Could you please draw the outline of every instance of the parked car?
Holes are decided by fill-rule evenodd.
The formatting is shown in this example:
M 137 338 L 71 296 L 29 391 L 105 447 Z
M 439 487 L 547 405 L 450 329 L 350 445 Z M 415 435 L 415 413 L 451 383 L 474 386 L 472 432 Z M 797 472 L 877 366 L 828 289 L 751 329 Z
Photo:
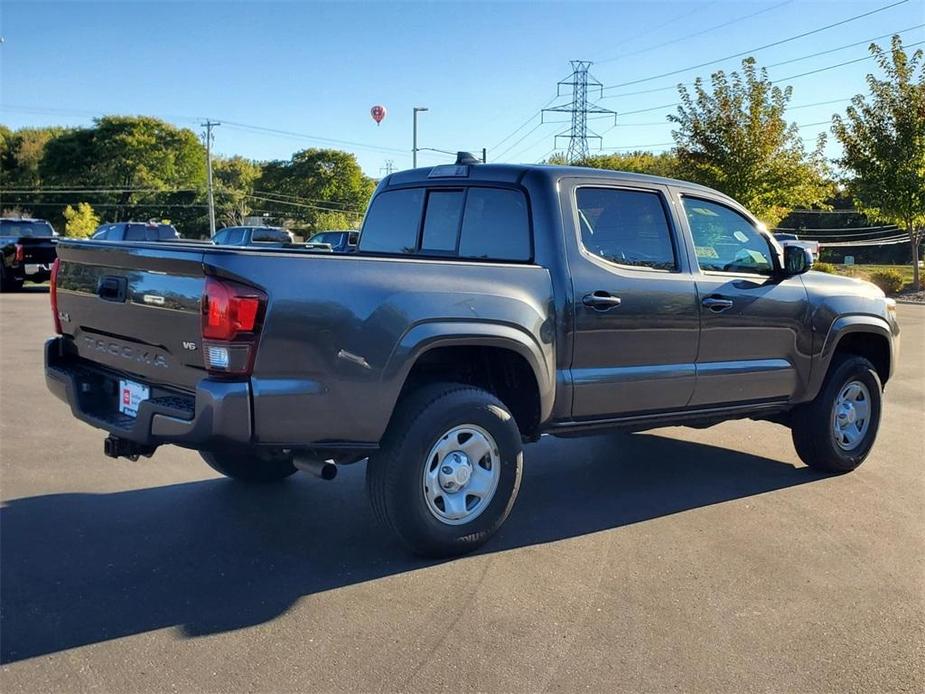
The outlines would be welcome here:
M 180 240 L 180 236 L 175 227 L 169 224 L 150 222 L 121 222 L 100 225 L 90 239 L 96 241 L 142 241 L 155 242 Z
M 512 510 L 522 476 L 523 444 L 546 434 L 571 437 L 616 429 L 635 431 L 670 425 L 705 427 L 733 418 L 768 420 L 790 427 L 797 453 L 812 469 L 845 473 L 862 464 L 874 444 L 882 409 L 881 390 L 893 374 L 899 339 L 894 303 L 872 284 L 813 271 L 806 249 L 779 246 L 747 210 L 720 192 L 686 182 L 620 172 L 564 167 L 463 164 L 405 171 L 385 177 L 376 189 L 354 255 L 316 253 L 302 248 L 262 249 L 123 244 L 110 248 L 71 239 L 61 242 L 51 302 L 59 333 L 45 347 L 47 385 L 79 419 L 109 433 L 103 451 L 110 456 L 151 455 L 159 445 L 174 444 L 197 450 L 209 465 L 226 476 L 250 483 L 280 480 L 302 469 L 330 479 L 338 466 L 366 459 L 367 488 L 376 517 L 416 553 L 441 556 L 469 552 L 492 536 Z
M 330 246 L 332 251 L 336 253 L 351 253 L 356 251 L 357 243 L 359 232 L 355 231 L 343 230 L 345 231 L 327 231 L 314 234 L 307 242 L 311 244 L 326 244 Z
M 51 224 L 45 220 L 28 218 L 0 218 L 0 277 L 0 291 L 8 292 L 21 289 L 25 281 L 40 283 L 49 280 L 51 267 L 56 257 L 55 247 L 57 234 Z
M 212 240 L 215 245 L 235 246 L 268 245 L 294 244 L 294 235 L 285 228 L 264 226 L 236 226 L 223 228 L 216 233 Z

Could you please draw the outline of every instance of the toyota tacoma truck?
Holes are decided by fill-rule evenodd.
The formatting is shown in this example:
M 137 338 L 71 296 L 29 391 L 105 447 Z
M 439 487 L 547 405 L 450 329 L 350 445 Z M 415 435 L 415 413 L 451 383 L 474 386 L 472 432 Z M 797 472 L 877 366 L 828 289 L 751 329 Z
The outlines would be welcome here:
M 814 469 L 841 474 L 859 466 L 871 451 L 881 418 L 882 392 L 896 365 L 899 333 L 894 303 L 872 284 L 816 272 L 806 248 L 782 248 L 750 213 L 726 195 L 694 184 L 643 175 L 571 167 L 462 164 L 397 172 L 383 179 L 372 197 L 355 254 L 341 255 L 294 248 L 229 248 L 162 243 L 61 241 L 50 296 L 57 335 L 45 345 L 47 386 L 81 420 L 106 432 L 105 454 L 137 458 L 167 443 L 193 449 L 217 472 L 247 484 L 281 480 L 302 469 L 330 479 L 339 466 L 366 460 L 367 492 L 378 519 L 414 552 L 437 557 L 464 553 L 487 541 L 511 512 L 522 479 L 523 445 L 545 434 L 569 437 L 615 429 L 642 430 L 669 425 L 707 426 L 739 417 L 787 425 L 800 458 Z
M 20 290 L 25 282 L 42 283 L 49 280 L 51 267 L 56 257 L 55 247 L 57 234 L 49 222 L 39 219 L 17 218 L 0 218 L 0 291 L 5 292 Z

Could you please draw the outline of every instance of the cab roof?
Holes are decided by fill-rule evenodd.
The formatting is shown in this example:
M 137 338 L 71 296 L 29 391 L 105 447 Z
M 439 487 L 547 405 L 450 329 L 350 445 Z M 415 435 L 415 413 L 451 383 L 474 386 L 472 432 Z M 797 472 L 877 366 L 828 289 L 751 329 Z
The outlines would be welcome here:
M 446 182 L 456 180 L 460 182 L 468 181 L 506 183 L 519 183 L 529 172 L 545 178 L 552 182 L 565 177 L 598 178 L 602 180 L 644 183 L 656 185 L 677 186 L 727 197 L 718 191 L 701 185 L 676 179 L 637 173 L 575 166 L 530 164 L 478 164 L 464 165 L 454 164 L 420 168 L 396 172 L 383 179 L 384 187 L 422 183 Z

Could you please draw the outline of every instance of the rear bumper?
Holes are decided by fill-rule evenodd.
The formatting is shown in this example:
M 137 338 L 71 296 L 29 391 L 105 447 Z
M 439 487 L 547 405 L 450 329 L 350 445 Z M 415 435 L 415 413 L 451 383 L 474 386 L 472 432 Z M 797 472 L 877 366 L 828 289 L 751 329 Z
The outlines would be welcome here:
M 96 364 L 63 353 L 61 338 L 52 338 L 45 343 L 45 374 L 47 387 L 54 395 L 69 405 L 74 416 L 78 419 L 115 436 L 148 446 L 171 444 L 197 449 L 208 449 L 250 443 L 252 439 L 252 421 L 250 383 L 245 381 L 222 381 L 204 378 L 198 384 L 194 395 L 151 385 L 151 398 L 140 403 L 136 418 L 118 413 L 117 400 L 119 374 Z

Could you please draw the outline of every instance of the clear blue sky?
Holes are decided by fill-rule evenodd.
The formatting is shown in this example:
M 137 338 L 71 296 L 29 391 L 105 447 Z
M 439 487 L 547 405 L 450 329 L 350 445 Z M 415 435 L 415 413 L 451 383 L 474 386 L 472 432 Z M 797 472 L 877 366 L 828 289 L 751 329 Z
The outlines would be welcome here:
M 199 131 L 198 120 L 207 117 L 226 122 L 216 132 L 216 151 L 264 160 L 289 157 L 295 149 L 329 145 L 322 138 L 354 142 L 364 146 L 338 145 L 356 153 L 366 173 L 376 176 L 388 158 L 400 169 L 411 165 L 411 108 L 420 104 L 431 109 L 420 117 L 420 146 L 450 150 L 489 148 L 489 159 L 536 161 L 553 150 L 553 135 L 566 124 L 538 125 L 538 117 L 498 147 L 494 146 L 554 97 L 556 82 L 569 74 L 569 59 L 594 60 L 591 73 L 607 86 L 644 79 L 639 84 L 607 90 L 608 95 L 662 88 L 666 90 L 606 98 L 598 103 L 623 113 L 671 104 L 677 97 L 671 86 L 721 68 L 734 69 L 741 58 L 656 79 L 647 78 L 742 52 L 891 4 L 894 0 L 871 2 L 762 0 L 758 2 L 481 2 L 377 3 L 263 2 L 3 2 L 0 8 L 0 121 L 10 127 L 89 124 L 93 116 L 111 113 L 154 115 Z M 836 48 L 925 23 L 924 0 L 913 0 L 814 35 L 755 52 L 760 64 L 769 65 Z M 673 109 L 662 108 L 619 116 L 617 128 L 604 120 L 593 123 L 609 148 L 665 149 L 672 136 L 664 115 Z M 864 89 L 864 75 L 875 67 L 867 60 L 793 80 L 793 106 L 847 98 Z M 866 44 L 769 68 L 773 80 L 867 56 Z M 835 103 L 792 110 L 789 117 L 803 125 L 825 120 L 847 104 Z M 368 114 L 377 102 L 389 108 L 388 118 L 378 128 Z M 903 33 L 907 44 L 925 40 L 922 27 Z M 446 155 L 422 153 L 420 163 L 447 161 Z M 808 125 L 801 132 L 811 139 L 826 126 Z M 305 136 L 274 134 L 250 126 L 295 132 Z

